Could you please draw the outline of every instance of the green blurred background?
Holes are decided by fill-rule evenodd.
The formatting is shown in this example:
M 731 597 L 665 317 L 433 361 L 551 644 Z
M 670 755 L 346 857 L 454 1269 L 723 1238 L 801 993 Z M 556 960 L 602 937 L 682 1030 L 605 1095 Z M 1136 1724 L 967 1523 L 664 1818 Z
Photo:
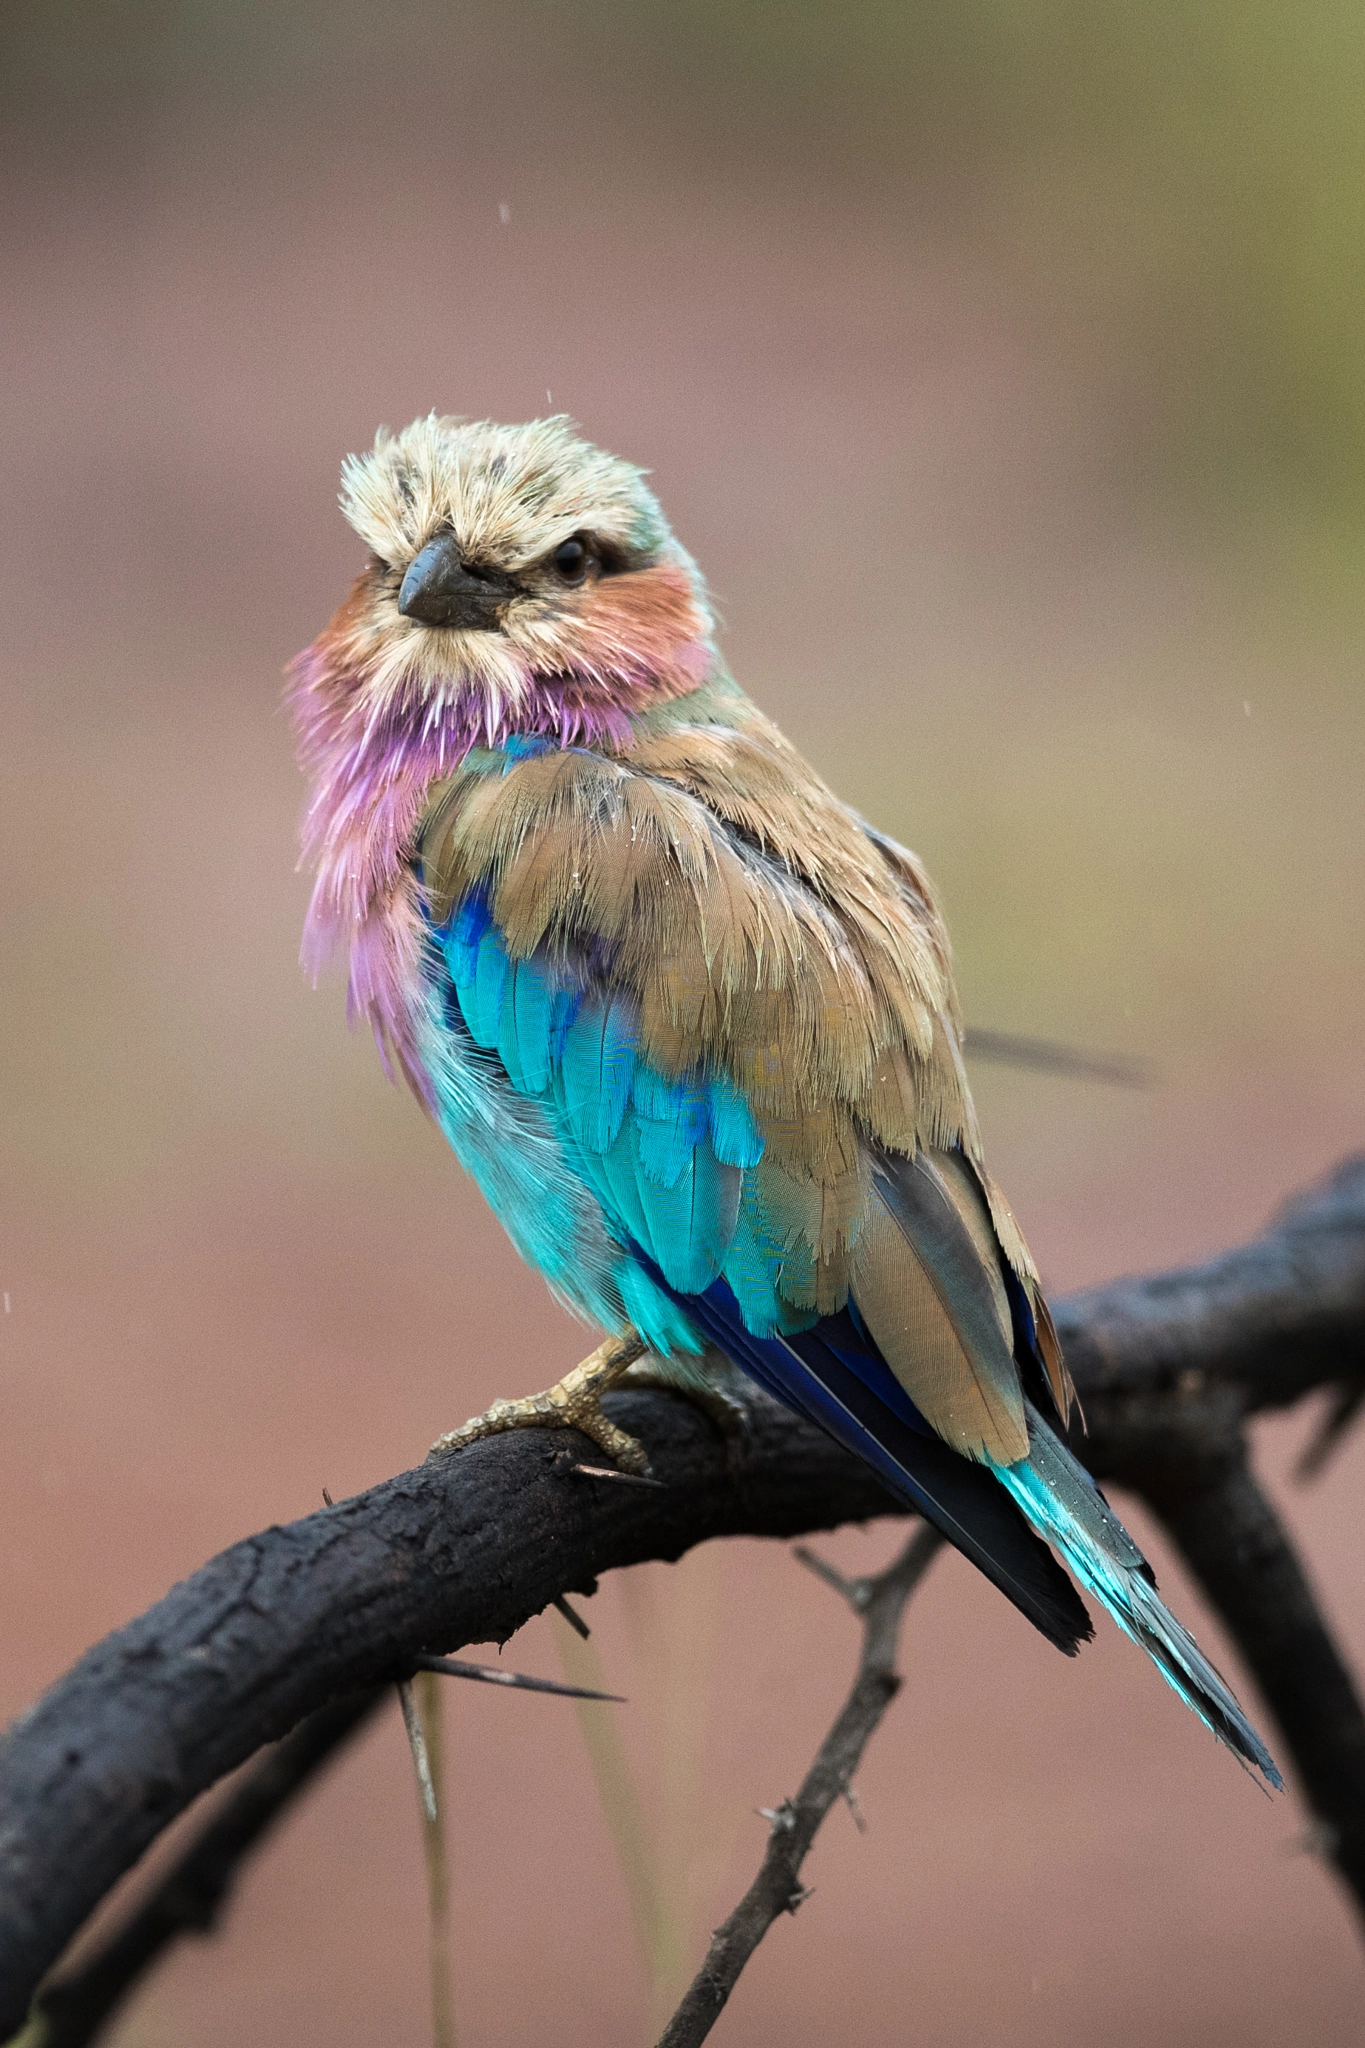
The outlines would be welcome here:
M 977 1086 L 990 1153 L 1055 1288 L 1199 1255 L 1253 1229 L 1283 1196 L 1361 1141 L 1365 762 L 1365 13 L 1332 5 L 673 6 L 23 5 L 0 15 L 2 297 L 0 869 L 0 1586 L 7 1712 L 220 1544 L 394 1472 L 487 1398 L 544 1384 L 583 1348 L 343 1018 L 339 989 L 308 990 L 294 964 L 307 884 L 292 871 L 299 800 L 279 671 L 339 602 L 360 554 L 333 502 L 341 455 L 428 408 L 512 418 L 568 409 L 591 437 L 643 463 L 717 592 L 734 669 L 852 802 L 924 854 L 946 895 L 970 1020 L 1145 1056 L 1159 1079 L 1141 1095 L 982 1067 Z M 1112 1633 L 1069 1666 L 949 1558 L 912 1611 L 905 1691 L 865 1770 L 866 1838 L 834 1816 L 813 1862 L 817 1896 L 766 1944 L 724 2023 L 735 2043 L 1353 2042 L 1365 1980 L 1347 1914 L 1290 1801 L 1262 1802 Z M 759 1807 L 789 1792 L 841 1689 L 853 1650 L 848 1619 L 778 1551 L 750 1544 L 623 1576 L 592 1603 L 671 1935 L 655 1977 L 693 1958 L 760 1853 Z M 656 2003 L 576 1727 L 557 1701 L 449 1698 L 457 1995 L 465 2043 L 642 2041 Z M 213 1951 L 185 1951 L 129 2009 L 122 2044 L 425 2040 L 420 1841 L 397 1717 L 370 1736 L 261 1860 Z M 1365 1658 L 1359 1449 L 1306 1493 L 1285 1478 L 1305 1417 L 1267 1427 L 1259 1447 L 1348 1647 Z M 558 1646 L 543 1621 L 514 1646 L 522 1668 L 553 1670 Z M 1219 1634 L 1168 1560 L 1162 1577 L 1216 1648 Z M 860 1564 L 886 1551 L 886 1529 L 830 1546 Z

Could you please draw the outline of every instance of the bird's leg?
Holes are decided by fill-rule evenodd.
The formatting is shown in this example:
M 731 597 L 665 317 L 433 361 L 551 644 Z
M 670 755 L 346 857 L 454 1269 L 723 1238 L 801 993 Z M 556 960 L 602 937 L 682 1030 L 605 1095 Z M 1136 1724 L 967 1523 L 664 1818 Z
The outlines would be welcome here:
M 622 1470 L 637 1473 L 647 1472 L 648 1460 L 643 1445 L 612 1423 L 600 1410 L 600 1397 L 618 1383 L 647 1347 L 633 1330 L 606 1340 L 554 1386 L 539 1394 L 515 1400 L 497 1400 L 486 1412 L 436 1440 L 429 1455 L 441 1454 L 506 1431 L 529 1427 L 572 1427 L 589 1436 Z

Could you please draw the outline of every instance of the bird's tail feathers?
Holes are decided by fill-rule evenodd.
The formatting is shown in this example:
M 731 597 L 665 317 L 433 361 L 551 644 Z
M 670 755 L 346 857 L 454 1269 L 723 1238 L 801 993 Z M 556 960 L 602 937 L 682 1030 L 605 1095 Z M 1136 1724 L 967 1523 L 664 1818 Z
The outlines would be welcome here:
M 994 1466 L 995 1473 L 1034 1529 L 1054 1548 L 1077 1579 L 1100 1600 L 1121 1629 L 1147 1652 L 1173 1690 L 1241 1761 L 1261 1772 L 1270 1785 L 1282 1790 L 1283 1781 L 1272 1757 L 1222 1677 L 1159 1597 L 1151 1567 L 1083 1468 L 1029 1404 L 1030 1456 L 1011 1466 Z

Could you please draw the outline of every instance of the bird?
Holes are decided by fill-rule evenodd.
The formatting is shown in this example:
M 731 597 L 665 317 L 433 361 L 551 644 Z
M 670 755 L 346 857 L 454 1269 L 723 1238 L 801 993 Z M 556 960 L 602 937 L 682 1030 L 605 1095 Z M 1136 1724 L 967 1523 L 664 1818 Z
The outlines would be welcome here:
M 1270 1753 L 1219 1673 L 1160 1598 L 1153 1569 L 1065 1440 L 1075 1396 L 1037 1271 L 1011 1208 L 987 1169 L 963 1058 L 963 1030 L 945 921 L 922 861 L 845 805 L 727 671 L 703 575 L 674 536 L 643 470 L 588 443 L 564 414 L 511 426 L 432 413 L 343 463 L 340 508 L 369 554 L 341 608 L 288 672 L 299 760 L 309 784 L 301 856 L 315 874 L 301 957 L 312 974 L 344 955 L 351 1018 L 369 1023 L 388 1071 L 410 1085 L 526 1260 L 602 1342 L 551 1390 L 494 1406 L 436 1441 L 447 1452 L 515 1427 L 577 1427 L 625 1472 L 647 1472 L 647 1453 L 599 1405 L 605 1391 L 642 1370 L 685 1393 L 726 1402 L 725 1375 L 749 1379 L 864 1459 L 892 1495 L 940 1531 L 1060 1650 L 1073 1655 L 1094 1629 L 1078 1586 L 1096 1598 L 1218 1739 L 1273 1787 L 1283 1782 Z

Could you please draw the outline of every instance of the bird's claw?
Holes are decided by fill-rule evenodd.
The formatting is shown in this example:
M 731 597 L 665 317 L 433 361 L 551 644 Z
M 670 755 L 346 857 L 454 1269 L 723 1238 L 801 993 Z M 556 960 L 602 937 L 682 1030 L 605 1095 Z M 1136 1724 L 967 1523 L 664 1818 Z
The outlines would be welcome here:
M 541 1393 L 520 1399 L 495 1401 L 488 1410 L 435 1440 L 429 1457 L 457 1450 L 477 1441 L 518 1428 L 541 1427 L 574 1427 L 590 1438 L 621 1470 L 644 1475 L 649 1467 L 644 1446 L 608 1419 L 600 1407 L 600 1397 L 617 1383 L 647 1348 L 634 1332 L 608 1339 L 555 1385 Z

